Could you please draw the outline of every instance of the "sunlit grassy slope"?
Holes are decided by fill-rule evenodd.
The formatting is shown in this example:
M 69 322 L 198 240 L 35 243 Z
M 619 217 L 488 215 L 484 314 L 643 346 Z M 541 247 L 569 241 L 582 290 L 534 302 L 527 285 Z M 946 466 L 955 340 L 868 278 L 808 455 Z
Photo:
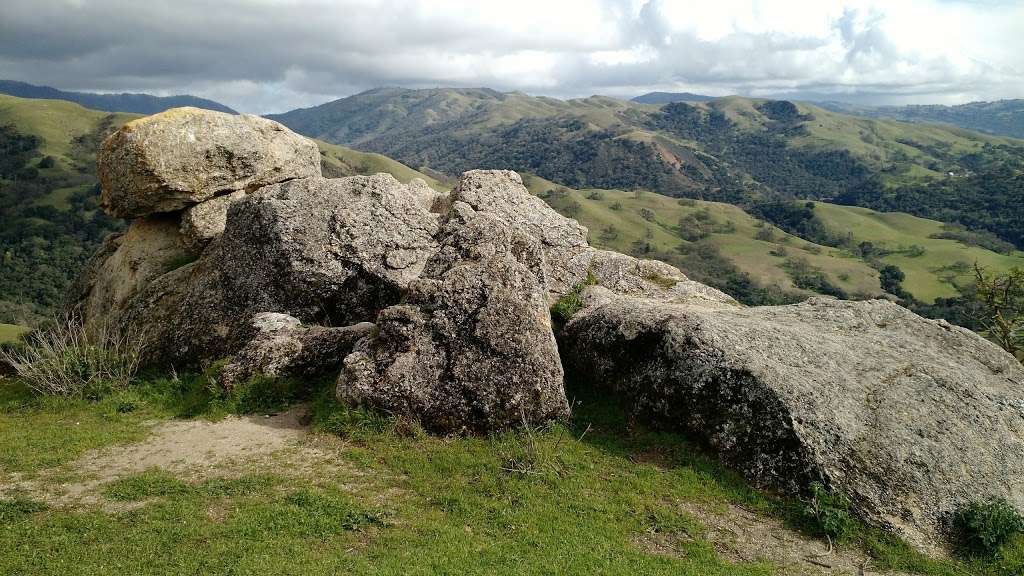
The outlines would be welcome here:
M 380 154 L 359 151 L 349 148 L 332 144 L 317 140 L 317 144 L 320 148 L 322 160 L 328 165 L 347 175 L 364 175 L 385 172 L 390 174 L 403 183 L 407 183 L 415 178 L 421 178 L 429 185 L 439 191 L 448 191 L 451 186 L 436 179 Z
M 717 225 L 723 226 L 732 221 L 734 231 L 714 233 L 707 239 L 738 267 L 765 285 L 777 285 L 784 289 L 798 292 L 783 266 L 788 258 L 804 258 L 811 264 L 822 269 L 832 282 L 852 294 L 877 295 L 881 293 L 877 272 L 861 260 L 838 249 L 815 244 L 775 229 L 771 240 L 757 239 L 762 229 L 757 220 L 736 206 L 722 203 L 676 199 L 650 192 L 626 192 L 618 190 L 567 190 L 567 199 L 552 202 L 556 208 L 570 215 L 588 228 L 591 245 L 628 253 L 635 241 L 649 242 L 658 251 L 673 253 L 682 242 L 678 228 L 680 218 L 706 210 Z M 527 176 L 524 180 L 534 194 L 561 187 L 539 177 Z M 571 214 L 565 209 L 572 201 L 579 204 L 579 210 Z M 644 218 L 644 208 L 654 214 L 653 222 Z M 613 226 L 617 235 L 601 233 Z
M 17 340 L 27 329 L 26 327 L 10 324 L 0 324 L 0 342 L 8 342 Z
M 978 247 L 967 246 L 954 240 L 929 238 L 942 230 L 942 223 L 901 213 L 882 213 L 863 208 L 816 203 L 815 212 L 833 232 L 852 235 L 856 242 L 867 241 L 890 250 L 897 250 L 914 245 L 924 247 L 925 253 L 914 258 L 906 254 L 892 254 L 882 257 L 883 262 L 899 266 L 906 273 L 905 288 L 921 300 L 930 302 L 937 298 L 957 295 L 956 285 L 971 281 L 974 263 L 995 270 L 1005 270 L 1015 266 L 1024 266 L 1024 252 L 1017 251 L 1010 254 L 1001 254 Z
M 686 215 L 706 211 L 717 224 L 733 223 L 735 229 L 711 234 L 708 240 L 737 266 L 765 285 L 777 285 L 783 289 L 796 291 L 784 266 L 788 258 L 803 258 L 823 271 L 832 282 L 852 295 L 881 295 L 877 272 L 863 259 L 846 250 L 815 244 L 775 229 L 771 240 L 759 239 L 763 226 L 758 220 L 738 207 L 722 203 L 676 199 L 649 192 L 626 192 L 618 190 L 571 190 L 535 176 L 526 175 L 525 182 L 534 194 L 553 189 L 566 190 L 566 196 L 548 201 L 556 208 L 588 227 L 591 244 L 629 254 L 635 241 L 646 241 L 662 252 L 673 252 L 682 242 L 677 222 Z M 954 240 L 929 238 L 942 230 L 942 223 L 901 213 L 881 213 L 867 209 L 816 202 L 815 214 L 837 235 L 851 235 L 856 244 L 866 240 L 883 249 L 902 252 L 881 257 L 882 264 L 896 264 L 907 275 L 902 287 L 921 301 L 932 302 L 936 297 L 956 296 L 958 286 L 970 281 L 974 262 L 997 271 L 1024 265 L 1024 253 L 1000 254 L 980 247 L 968 246 Z M 915 245 L 924 248 L 924 254 L 915 257 L 905 251 Z M 643 209 L 653 212 L 653 220 L 645 220 Z M 616 235 L 601 233 L 613 226 Z M 568 208 L 575 202 L 579 208 Z

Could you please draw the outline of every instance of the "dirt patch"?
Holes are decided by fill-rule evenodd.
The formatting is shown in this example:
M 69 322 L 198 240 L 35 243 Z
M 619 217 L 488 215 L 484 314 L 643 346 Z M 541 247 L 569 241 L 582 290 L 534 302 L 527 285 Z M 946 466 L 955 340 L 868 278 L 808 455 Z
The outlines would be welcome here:
M 679 502 L 680 510 L 701 523 L 705 530 L 696 536 L 711 543 L 720 557 L 731 562 L 766 562 L 781 567 L 781 573 L 792 576 L 899 574 L 874 570 L 869 557 L 859 550 L 837 549 L 830 550 L 827 542 L 806 537 L 787 527 L 779 520 L 767 517 L 732 504 L 710 505 L 693 502 Z M 679 545 L 693 538 L 686 534 L 646 534 L 634 540 L 636 544 L 649 553 L 672 556 L 683 555 Z
M 160 468 L 186 480 L 197 481 L 214 477 L 231 477 L 249 473 L 264 473 L 288 476 L 305 476 L 314 470 L 339 469 L 343 466 L 332 447 L 325 446 L 323 440 L 307 441 L 310 432 L 305 424 L 307 408 L 303 406 L 272 416 L 230 416 L 218 421 L 196 420 L 178 420 L 155 424 L 150 437 L 141 443 L 112 446 L 90 452 L 71 464 L 27 480 L 12 476 L 0 482 L 0 497 L 20 492 L 58 506 L 98 504 L 106 508 L 121 508 L 132 505 L 109 503 L 100 494 L 103 485 L 123 477 L 153 468 Z

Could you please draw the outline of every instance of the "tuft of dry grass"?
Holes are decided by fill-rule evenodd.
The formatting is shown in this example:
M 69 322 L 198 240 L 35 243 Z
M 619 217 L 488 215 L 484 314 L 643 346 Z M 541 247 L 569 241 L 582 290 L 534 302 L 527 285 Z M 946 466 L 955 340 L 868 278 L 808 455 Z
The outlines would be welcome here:
M 138 370 L 142 354 L 143 340 L 137 332 L 106 325 L 88 330 L 74 317 L 58 317 L 47 328 L 27 334 L 24 346 L 0 350 L 0 359 L 10 365 L 21 380 L 37 394 L 78 398 L 96 396 L 106 391 L 122 389 L 131 384 Z

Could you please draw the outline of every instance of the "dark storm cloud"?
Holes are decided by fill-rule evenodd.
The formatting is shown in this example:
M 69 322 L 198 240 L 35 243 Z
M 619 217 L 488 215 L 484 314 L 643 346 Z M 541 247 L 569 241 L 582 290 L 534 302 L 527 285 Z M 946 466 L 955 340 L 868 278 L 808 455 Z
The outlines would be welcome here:
M 398 0 L 229 0 L 217 2 L 96 0 L 60 1 L 5 0 L 0 17 L 0 76 L 69 89 L 108 91 L 190 92 L 220 100 L 242 110 L 262 112 L 307 105 L 379 85 L 479 85 L 564 96 L 604 93 L 625 95 L 650 89 L 682 89 L 724 93 L 814 92 L 878 94 L 880 98 L 913 93 L 937 98 L 1002 97 L 1022 88 L 1018 39 L 1012 38 L 1012 27 L 987 33 L 994 50 L 981 50 L 982 57 L 960 58 L 955 48 L 938 54 L 926 35 L 918 48 L 898 26 L 907 25 L 883 3 L 823 0 L 794 8 L 792 3 L 724 0 L 714 4 L 652 0 L 461 2 Z M 973 6 L 923 1 L 910 3 L 920 10 L 945 14 L 954 9 L 980 17 L 1003 9 L 1009 19 L 1021 12 L 1012 6 Z M 769 22 L 757 16 L 745 22 L 734 15 L 767 14 Z

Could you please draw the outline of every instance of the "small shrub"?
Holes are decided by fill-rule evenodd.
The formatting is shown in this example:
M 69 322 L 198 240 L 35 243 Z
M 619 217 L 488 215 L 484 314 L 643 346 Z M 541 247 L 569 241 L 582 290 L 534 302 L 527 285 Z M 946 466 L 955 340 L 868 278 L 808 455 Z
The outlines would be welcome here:
M 617 201 L 610 206 L 610 210 L 616 211 L 620 211 L 623 207 L 622 203 Z
M 846 540 L 854 534 L 857 527 L 857 523 L 850 511 L 850 502 L 846 496 L 838 492 L 830 490 L 820 483 L 811 483 L 810 490 L 810 497 L 804 500 L 803 517 L 817 533 L 837 541 Z
M 0 349 L 0 359 L 11 366 L 16 374 L 37 394 L 96 399 L 129 386 L 135 377 L 141 360 L 142 340 L 138 334 L 105 326 L 89 331 L 79 322 L 69 317 L 54 321 L 49 328 L 29 334 L 23 346 L 13 349 Z
M 587 194 L 586 198 L 590 200 L 600 201 L 604 199 L 604 193 L 599 190 L 592 190 Z
M 496 449 L 500 459 L 500 466 L 503 471 L 509 474 L 528 476 L 563 476 L 566 470 L 559 456 L 565 441 L 574 441 L 563 426 L 556 424 L 534 425 L 523 413 L 521 429 L 497 436 L 492 440 L 497 444 Z
M 312 424 L 314 429 L 341 437 L 356 440 L 382 436 L 400 438 L 418 438 L 426 435 L 420 423 L 407 418 L 364 407 L 353 407 L 340 403 L 335 399 L 333 389 L 324 391 L 314 404 L 312 411 Z
M 989 501 L 973 503 L 956 514 L 953 520 L 953 528 L 962 550 L 966 555 L 991 558 L 996 556 L 1001 548 L 1017 535 L 1024 533 L 1024 518 L 1006 499 L 994 499 Z
M 551 309 L 551 315 L 556 322 L 563 324 L 567 323 L 583 306 L 581 294 L 586 287 L 597 284 L 597 278 L 588 270 L 588 276 L 584 281 L 574 286 L 572 290 L 563 296 Z

